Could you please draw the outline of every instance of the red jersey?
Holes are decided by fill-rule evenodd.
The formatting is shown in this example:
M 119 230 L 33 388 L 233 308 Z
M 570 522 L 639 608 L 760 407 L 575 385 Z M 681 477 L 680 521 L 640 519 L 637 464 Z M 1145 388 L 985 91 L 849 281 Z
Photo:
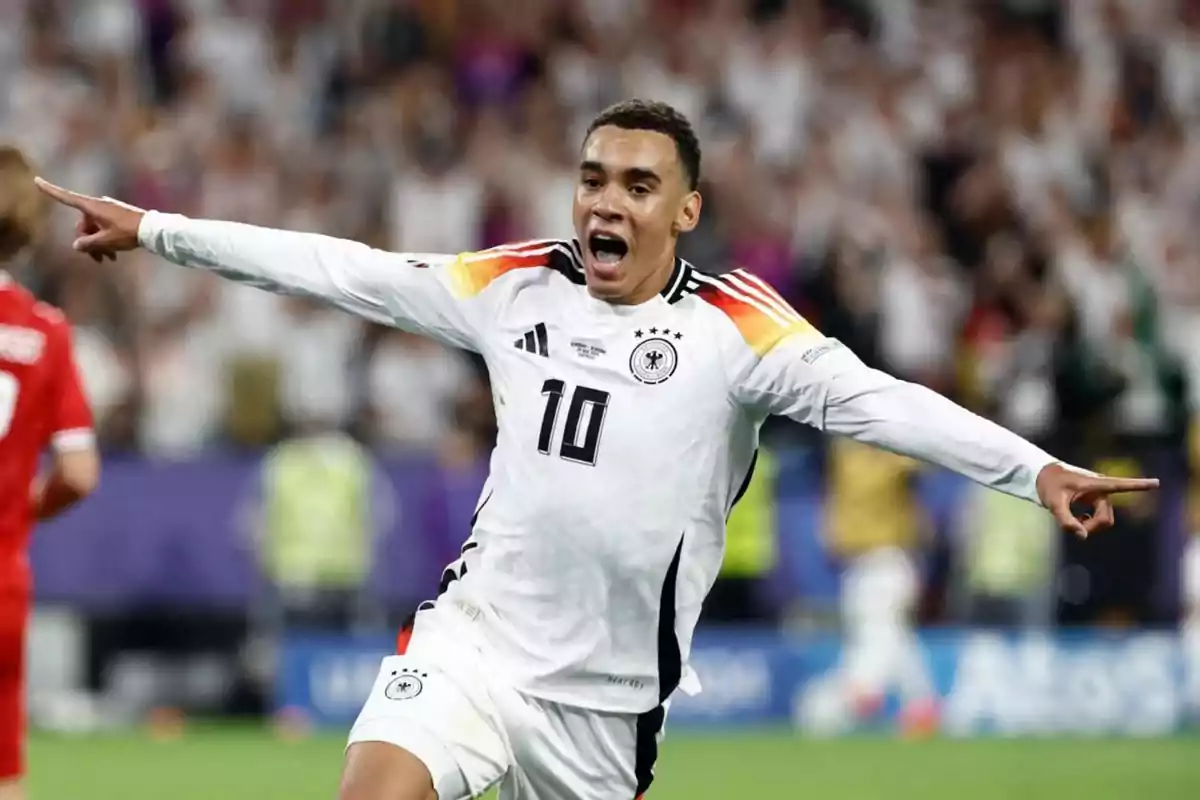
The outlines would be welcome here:
M 27 548 L 32 512 L 31 492 L 42 454 L 51 446 L 59 450 L 93 446 L 93 418 L 82 389 L 74 361 L 71 328 L 61 311 L 39 301 L 5 274 L 0 272 L 0 581 L 10 588 L 28 588 Z

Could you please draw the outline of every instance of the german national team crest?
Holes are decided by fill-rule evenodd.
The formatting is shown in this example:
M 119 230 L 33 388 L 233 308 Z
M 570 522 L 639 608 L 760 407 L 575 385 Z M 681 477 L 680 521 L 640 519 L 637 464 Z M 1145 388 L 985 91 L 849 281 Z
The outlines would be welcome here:
M 384 694 L 387 699 L 401 701 L 415 698 L 423 692 L 423 683 L 422 679 L 427 677 L 427 674 L 416 670 L 404 669 L 392 672 L 392 679 L 385 688 Z
M 650 338 L 645 338 L 646 332 L 640 329 L 634 332 L 635 337 L 641 340 L 632 351 L 630 358 L 630 369 L 635 378 L 645 384 L 654 385 L 666 381 L 675 371 L 678 361 L 678 353 L 671 339 L 681 339 L 683 334 L 666 329 L 650 328 L 649 332 Z

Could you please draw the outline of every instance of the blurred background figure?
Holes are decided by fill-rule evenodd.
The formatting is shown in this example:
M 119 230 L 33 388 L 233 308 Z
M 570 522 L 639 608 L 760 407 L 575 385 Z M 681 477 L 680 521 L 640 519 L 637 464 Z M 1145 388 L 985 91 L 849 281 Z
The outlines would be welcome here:
M 1037 628 L 1049 625 L 1053 618 L 1053 581 L 1058 562 L 1056 525 L 1028 503 L 1004 503 L 995 492 L 969 487 L 965 492 L 961 533 L 964 538 L 960 543 L 959 586 L 963 620 L 973 625 L 1006 629 Z
M 1200 537 L 1192 536 L 1184 556 L 1183 573 L 1184 591 L 1185 595 L 1183 620 L 1185 634 L 1193 641 L 1200 643 Z
M 843 575 L 843 607 L 844 637 L 842 671 L 846 696 L 855 715 L 861 720 L 868 720 L 883 710 L 883 706 L 894 693 L 901 704 L 899 721 L 902 732 L 914 734 L 931 732 L 937 724 L 934 688 L 915 630 L 915 615 L 920 584 L 919 576 L 909 556 L 896 546 L 872 548 L 856 558 L 852 567 Z
M 25 800 L 27 696 L 32 692 L 27 678 L 26 642 L 35 599 L 28 551 L 32 533 L 41 522 L 55 518 L 87 498 L 98 485 L 101 467 L 94 429 L 94 418 L 82 385 L 74 354 L 72 329 L 61 311 L 40 301 L 13 280 L 8 271 L 9 265 L 28 258 L 31 245 L 41 236 L 48 208 L 37 196 L 34 178 L 37 169 L 23 152 L 10 146 L 0 146 L 0 779 L 0 799 Z
M 261 499 L 256 540 L 259 567 L 268 584 L 268 595 L 259 603 L 245 649 L 247 667 L 263 693 L 269 693 L 282 659 L 281 650 L 285 638 L 298 635 L 345 635 L 383 626 L 386 619 L 381 603 L 367 594 L 379 528 L 387 524 L 385 503 L 391 494 L 380 486 L 379 475 L 371 452 L 336 427 L 326 409 L 290 419 L 291 436 L 268 450 L 261 465 Z
M 747 483 L 727 520 L 724 562 L 716 582 L 705 600 L 701 620 L 707 624 L 768 624 L 778 620 L 779 614 L 777 598 L 773 597 L 769 579 L 777 564 L 777 506 L 776 493 L 777 465 L 769 448 L 764 447 L 758 451 Z
M 370 453 L 351 438 L 326 428 L 308 427 L 271 449 L 263 464 L 262 528 L 258 545 L 262 568 L 276 595 L 280 628 L 344 633 L 366 622 L 363 592 L 370 574 L 377 523 L 376 472 Z
M 844 640 L 841 670 L 845 698 L 856 716 L 867 720 L 879 713 L 894 693 L 903 705 L 903 725 L 909 729 L 934 725 L 934 692 L 916 634 L 922 589 L 921 571 L 916 558 L 922 539 L 928 535 L 928 524 L 915 499 L 915 477 L 919 464 L 907 458 L 879 452 L 850 440 L 836 439 L 830 447 L 830 500 L 827 523 L 830 550 L 841 563 L 841 618 Z

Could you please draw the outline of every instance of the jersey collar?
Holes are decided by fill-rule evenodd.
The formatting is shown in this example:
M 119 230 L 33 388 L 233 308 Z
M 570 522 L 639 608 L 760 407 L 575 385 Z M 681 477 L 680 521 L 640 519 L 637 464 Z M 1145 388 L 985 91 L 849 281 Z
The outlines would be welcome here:
M 670 278 L 660 294 L 667 302 L 672 304 L 677 302 L 698 289 L 700 283 L 694 278 L 695 269 L 691 264 L 682 258 L 676 257 L 673 271 Z

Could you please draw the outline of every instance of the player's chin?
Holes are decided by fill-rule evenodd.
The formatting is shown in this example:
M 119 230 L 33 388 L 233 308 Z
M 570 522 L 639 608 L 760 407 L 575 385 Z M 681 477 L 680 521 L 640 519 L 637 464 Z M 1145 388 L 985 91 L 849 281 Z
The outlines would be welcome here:
M 585 267 L 585 275 L 589 290 L 593 295 L 603 298 L 615 298 L 621 295 L 625 286 L 627 274 L 622 261 L 611 264 L 602 264 L 589 260 Z

